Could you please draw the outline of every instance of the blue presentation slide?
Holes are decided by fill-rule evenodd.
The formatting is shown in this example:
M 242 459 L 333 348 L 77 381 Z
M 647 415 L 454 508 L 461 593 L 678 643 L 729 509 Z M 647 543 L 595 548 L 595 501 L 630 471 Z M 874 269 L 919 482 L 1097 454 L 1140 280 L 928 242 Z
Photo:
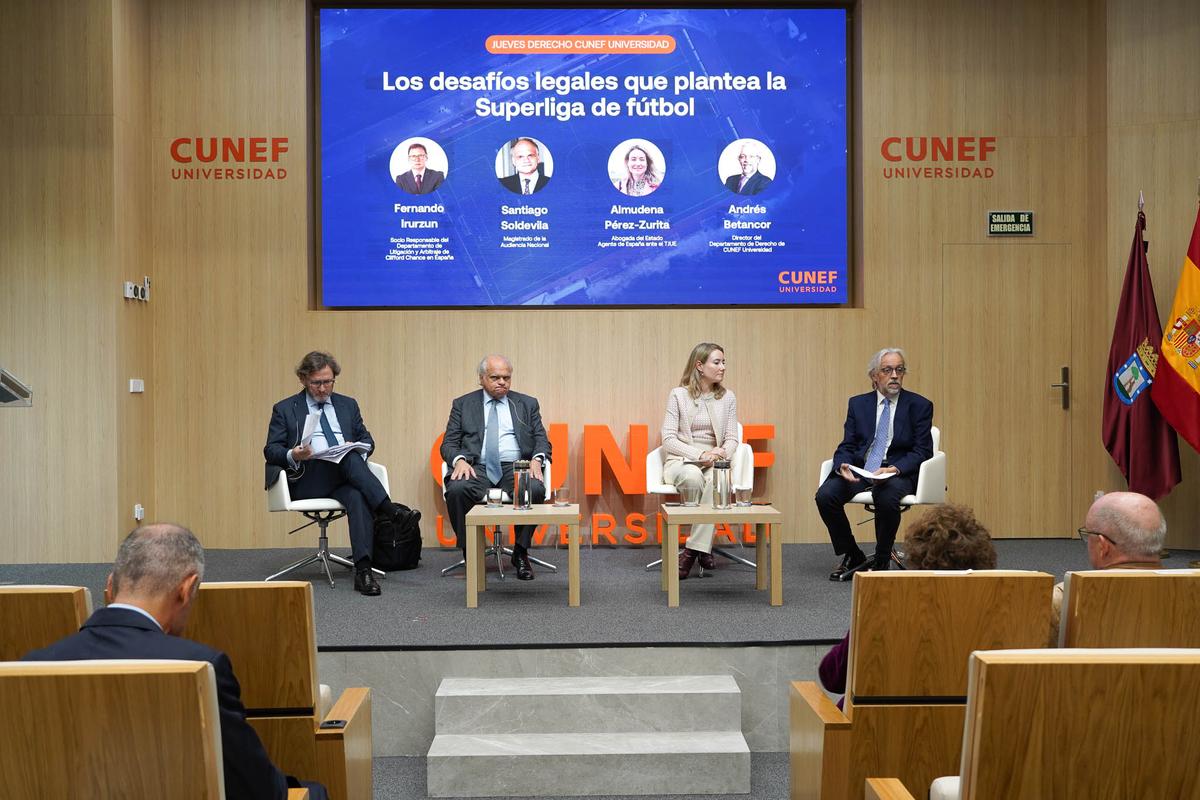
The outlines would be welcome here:
M 848 301 L 848 94 L 847 11 L 833 8 L 701 9 L 324 8 L 319 10 L 318 123 L 319 248 L 322 300 L 326 307 L 703 306 L 842 304 Z

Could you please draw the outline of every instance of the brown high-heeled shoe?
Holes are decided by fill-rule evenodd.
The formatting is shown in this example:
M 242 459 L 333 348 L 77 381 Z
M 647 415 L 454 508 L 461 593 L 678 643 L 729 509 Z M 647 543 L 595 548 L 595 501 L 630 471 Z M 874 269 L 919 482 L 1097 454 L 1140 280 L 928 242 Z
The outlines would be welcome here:
M 715 570 L 715 559 L 711 552 L 706 553 L 698 551 L 698 560 L 701 568 L 705 570 Z
M 687 579 L 692 568 L 698 556 L 698 552 L 689 548 L 684 548 L 679 553 L 678 562 L 679 578 L 682 580 Z

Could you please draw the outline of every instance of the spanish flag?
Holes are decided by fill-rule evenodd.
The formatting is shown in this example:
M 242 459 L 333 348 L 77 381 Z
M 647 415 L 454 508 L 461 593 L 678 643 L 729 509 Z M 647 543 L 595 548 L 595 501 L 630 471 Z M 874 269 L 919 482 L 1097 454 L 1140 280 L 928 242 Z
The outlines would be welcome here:
M 1200 210 L 1197 217 L 1183 266 L 1172 309 L 1164 327 L 1160 360 L 1156 377 L 1151 388 L 1151 396 L 1163 416 L 1179 435 L 1195 449 L 1200 452 Z

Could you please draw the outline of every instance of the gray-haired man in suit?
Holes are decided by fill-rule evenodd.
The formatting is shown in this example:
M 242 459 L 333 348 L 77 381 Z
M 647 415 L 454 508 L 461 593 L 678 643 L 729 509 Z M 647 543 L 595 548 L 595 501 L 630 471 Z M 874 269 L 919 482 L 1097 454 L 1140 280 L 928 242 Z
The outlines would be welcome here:
M 453 401 L 440 454 L 451 470 L 446 479 L 446 500 L 448 513 L 460 549 L 465 549 L 465 517 L 468 510 L 483 498 L 490 487 L 511 487 L 514 460 L 531 460 L 532 500 L 538 504 L 546 498 L 541 464 L 551 461 L 551 447 L 541 420 L 539 404 L 535 398 L 511 391 L 512 364 L 505 356 L 488 354 L 480 363 L 477 370 L 482 391 L 473 391 Z M 535 525 L 517 526 L 512 562 L 519 580 L 533 580 L 533 574 L 527 553 Z

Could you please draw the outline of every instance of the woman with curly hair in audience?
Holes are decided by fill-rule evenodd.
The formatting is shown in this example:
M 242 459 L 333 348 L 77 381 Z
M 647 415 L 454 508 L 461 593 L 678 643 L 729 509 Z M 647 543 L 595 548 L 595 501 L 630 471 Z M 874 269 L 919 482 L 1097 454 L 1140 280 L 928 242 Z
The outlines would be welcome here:
M 997 561 L 996 554 L 989 531 L 975 518 L 972 510 L 964 506 L 946 504 L 931 508 L 909 528 L 906 535 L 907 565 L 910 569 L 939 570 L 995 569 Z M 824 688 L 831 692 L 844 694 L 848 667 L 849 631 L 846 636 L 823 658 L 819 667 L 819 677 Z

